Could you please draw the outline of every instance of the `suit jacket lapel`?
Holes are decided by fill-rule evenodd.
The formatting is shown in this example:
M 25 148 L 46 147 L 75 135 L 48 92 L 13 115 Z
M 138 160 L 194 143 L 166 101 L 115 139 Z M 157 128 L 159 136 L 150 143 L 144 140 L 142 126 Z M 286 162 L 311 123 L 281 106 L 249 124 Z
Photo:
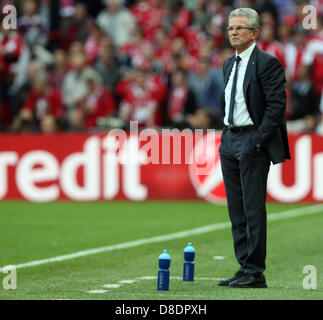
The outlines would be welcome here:
M 247 101 L 246 96 L 246 94 L 247 88 L 252 78 L 252 76 L 256 61 L 256 57 L 259 50 L 257 46 L 255 46 L 254 50 L 253 50 L 249 59 L 245 75 L 243 85 L 243 90 L 245 101 Z
M 223 79 L 224 85 L 222 93 L 220 98 L 221 108 L 222 106 L 223 115 L 225 112 L 225 89 L 230 76 L 231 72 L 235 59 L 235 55 L 234 55 L 229 58 L 228 59 L 227 66 L 224 68 L 223 73 Z
M 224 76 L 225 77 L 224 80 L 224 89 L 226 86 L 228 81 L 234 64 L 235 60 L 235 55 L 234 55 L 230 57 L 228 62 L 228 66 L 226 70 L 225 69 L 226 73 Z

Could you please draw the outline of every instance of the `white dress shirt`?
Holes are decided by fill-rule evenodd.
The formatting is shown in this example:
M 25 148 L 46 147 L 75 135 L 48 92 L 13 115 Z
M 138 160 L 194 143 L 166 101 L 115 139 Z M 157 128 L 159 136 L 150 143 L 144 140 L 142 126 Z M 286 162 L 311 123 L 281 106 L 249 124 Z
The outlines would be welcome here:
M 252 125 L 254 124 L 248 112 L 244 97 L 243 90 L 243 84 L 248 63 L 249 59 L 254 48 L 256 44 L 254 43 L 247 49 L 241 53 L 239 55 L 241 59 L 238 66 L 238 71 L 236 89 L 235 101 L 233 115 L 233 124 L 237 126 L 241 126 Z M 224 125 L 229 125 L 228 121 L 230 101 L 233 81 L 234 75 L 236 68 L 236 62 L 235 62 L 230 75 L 227 85 L 225 89 L 225 110 Z

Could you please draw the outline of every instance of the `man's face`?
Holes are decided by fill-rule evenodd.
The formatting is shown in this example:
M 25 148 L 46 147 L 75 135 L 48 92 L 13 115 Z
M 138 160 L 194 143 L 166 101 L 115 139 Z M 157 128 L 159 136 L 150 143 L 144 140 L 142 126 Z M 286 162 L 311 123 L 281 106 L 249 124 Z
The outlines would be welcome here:
M 233 29 L 235 30 L 229 31 L 229 39 L 232 46 L 237 49 L 238 53 L 242 52 L 243 51 L 249 47 L 257 37 L 259 30 L 242 29 L 238 31 L 237 29 Z M 248 17 L 246 16 L 234 16 L 236 17 L 232 17 L 229 23 L 228 27 L 242 27 L 249 28 L 248 21 Z

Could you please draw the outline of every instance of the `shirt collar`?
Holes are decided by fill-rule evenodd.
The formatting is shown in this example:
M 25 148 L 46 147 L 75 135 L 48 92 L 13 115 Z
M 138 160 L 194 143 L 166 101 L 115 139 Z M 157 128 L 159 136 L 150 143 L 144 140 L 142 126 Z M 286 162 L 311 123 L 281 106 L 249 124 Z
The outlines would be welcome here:
M 245 50 L 241 53 L 239 55 L 242 60 L 248 59 L 250 56 L 253 50 L 256 45 L 256 43 L 252 44 L 249 48 Z M 238 55 L 236 51 L 236 56 Z

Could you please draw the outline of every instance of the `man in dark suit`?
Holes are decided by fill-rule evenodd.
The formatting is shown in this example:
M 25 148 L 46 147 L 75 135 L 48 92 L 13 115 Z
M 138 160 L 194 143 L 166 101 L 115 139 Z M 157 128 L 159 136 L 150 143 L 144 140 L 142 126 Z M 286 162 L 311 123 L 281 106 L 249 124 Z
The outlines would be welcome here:
M 259 33 L 259 16 L 255 10 L 247 8 L 240 8 L 231 12 L 229 16 L 228 32 L 231 45 L 236 49 L 235 54 L 226 60 L 223 67 L 224 81 L 224 91 L 221 98 L 221 103 L 225 116 L 221 144 L 219 149 L 223 177 L 226 191 L 229 215 L 231 222 L 235 254 L 240 267 L 238 271 L 232 278 L 220 281 L 218 285 L 242 288 L 266 288 L 267 284 L 264 276 L 266 252 L 266 190 L 270 161 L 274 164 L 282 162 L 290 158 L 285 118 L 286 98 L 285 92 L 286 82 L 284 70 L 279 60 L 256 47 L 256 39 Z

